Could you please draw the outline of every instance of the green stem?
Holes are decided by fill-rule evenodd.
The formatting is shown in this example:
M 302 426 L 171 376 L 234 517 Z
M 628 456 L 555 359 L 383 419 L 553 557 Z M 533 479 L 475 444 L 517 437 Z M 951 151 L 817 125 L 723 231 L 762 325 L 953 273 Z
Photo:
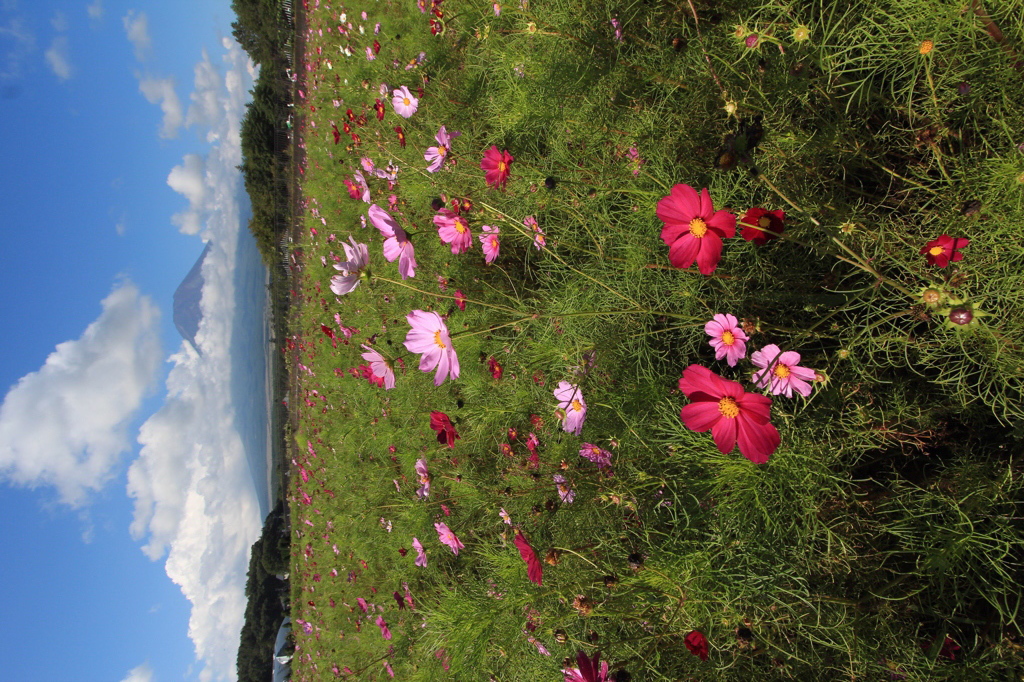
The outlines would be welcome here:
M 408 285 L 401 281 L 394 280 L 376 275 L 371 275 L 372 279 L 400 286 L 419 293 L 444 299 L 453 300 L 457 300 L 456 296 L 433 292 L 424 290 Z M 470 303 L 511 313 L 519 313 L 519 311 L 503 306 L 470 299 L 463 297 L 460 299 L 466 303 Z

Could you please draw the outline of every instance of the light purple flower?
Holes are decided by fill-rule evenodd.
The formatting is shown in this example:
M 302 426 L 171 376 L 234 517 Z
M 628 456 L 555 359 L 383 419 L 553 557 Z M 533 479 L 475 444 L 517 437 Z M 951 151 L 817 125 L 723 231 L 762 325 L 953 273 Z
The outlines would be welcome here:
M 371 222 L 382 234 L 385 238 L 383 252 L 387 261 L 392 262 L 398 259 L 399 263 L 399 272 L 403 280 L 414 276 L 417 265 L 414 254 L 414 248 L 406 233 L 388 213 L 375 204 L 371 204 L 368 212 Z
M 427 557 L 423 545 L 415 536 L 412 541 L 412 546 L 417 553 L 417 557 L 414 563 L 416 566 L 425 567 L 427 566 Z
M 495 2 L 494 4 L 493 2 L 493 10 L 494 14 L 496 17 L 500 16 L 501 12 L 501 7 L 500 3 Z
M 565 476 L 561 474 L 554 474 L 552 478 L 556 485 L 562 503 L 567 504 L 571 504 L 575 498 L 575 491 L 568 487 L 568 482 Z
M 445 126 L 443 124 L 435 136 L 438 146 L 434 147 L 429 147 L 424 155 L 424 159 L 431 162 L 427 169 L 430 172 L 436 172 L 442 167 L 446 159 L 450 149 L 451 140 L 461 135 L 459 131 L 448 133 Z
M 809 396 L 812 389 L 808 381 L 814 381 L 815 371 L 805 367 L 797 366 L 801 358 L 800 354 L 794 351 L 783 352 L 776 344 L 770 344 L 751 354 L 752 363 L 762 369 L 752 375 L 752 381 L 760 388 L 770 388 L 770 392 L 775 395 L 783 394 L 790 399 L 794 390 L 805 397 Z
M 745 342 L 749 339 L 740 326 L 736 317 L 730 314 L 723 314 L 719 313 L 714 315 L 712 320 L 706 323 L 704 330 L 711 338 L 709 344 L 716 350 L 716 360 L 726 359 L 729 366 L 734 368 L 738 361 L 746 356 L 746 349 Z
M 385 390 L 389 390 L 395 387 L 395 375 L 391 363 L 378 352 L 371 347 L 365 344 L 360 345 L 369 352 L 360 354 L 362 358 L 370 363 L 370 367 L 374 375 L 383 378 Z
M 396 113 L 405 118 L 411 117 L 418 110 L 418 99 L 412 95 L 407 86 L 403 86 L 393 91 L 392 105 Z
M 566 413 L 561 426 L 564 431 L 580 435 L 586 417 L 587 407 L 579 387 L 563 380 L 559 382 L 558 387 L 553 391 L 554 396 L 559 402 L 558 406 Z
M 499 236 L 500 232 L 500 228 L 484 225 L 482 227 L 483 232 L 479 237 L 485 257 L 485 262 L 490 265 L 496 260 L 499 254 L 500 248 Z
M 460 368 L 459 362 L 446 326 L 440 315 L 435 312 L 428 312 L 421 310 L 414 310 L 406 316 L 411 328 L 407 335 L 404 344 L 409 352 L 422 354 L 419 370 L 428 372 L 437 368 L 434 382 L 438 387 L 449 375 L 453 380 L 459 377 Z
M 455 555 L 458 555 L 459 550 L 464 548 L 464 546 L 451 529 L 443 522 L 439 523 L 435 522 L 434 526 L 438 533 L 439 541 L 443 544 L 450 547 Z
M 623 36 L 621 29 L 621 24 L 617 18 L 612 18 L 610 22 L 615 30 L 614 36 L 616 41 L 622 42 Z
M 421 487 L 416 491 L 419 498 L 424 499 L 429 496 L 431 480 L 427 465 L 424 459 L 421 458 L 416 461 L 415 468 Z
M 366 244 L 358 244 L 350 234 L 351 245 L 341 242 L 348 260 L 344 262 L 333 264 L 334 268 L 343 274 L 331 277 L 329 289 L 337 295 L 343 295 L 351 292 L 357 287 L 365 270 L 369 263 L 368 248 Z
M 376 55 L 373 51 L 372 47 L 368 46 L 365 49 L 366 53 L 366 57 L 368 61 L 372 61 L 376 59 Z
M 438 228 L 438 233 L 443 243 L 451 244 L 451 253 L 457 255 L 463 253 L 472 246 L 472 237 L 467 220 L 449 209 L 443 209 L 433 217 L 433 222 Z
M 592 443 L 583 443 L 579 451 L 579 455 L 590 461 L 595 463 L 600 468 L 610 466 L 612 453 Z

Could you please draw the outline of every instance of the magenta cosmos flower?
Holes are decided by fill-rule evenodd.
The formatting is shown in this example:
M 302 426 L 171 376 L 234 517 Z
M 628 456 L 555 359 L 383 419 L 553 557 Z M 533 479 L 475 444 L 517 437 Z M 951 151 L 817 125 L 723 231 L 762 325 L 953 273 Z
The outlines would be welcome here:
M 801 358 L 800 354 L 794 351 L 783 352 L 776 344 L 770 344 L 751 354 L 751 362 L 762 370 L 753 373 L 752 380 L 759 388 L 770 388 L 771 393 L 775 395 L 784 394 L 787 398 L 791 398 L 794 390 L 805 397 L 809 396 L 812 389 L 808 381 L 814 381 L 815 371 L 805 367 L 797 366 Z
M 566 381 L 560 381 L 558 387 L 553 391 L 554 396 L 559 402 L 558 406 L 565 412 L 562 425 L 564 431 L 580 435 L 586 417 L 587 407 L 579 387 Z
M 457 130 L 449 134 L 443 124 L 435 136 L 438 146 L 434 147 L 429 147 L 424 155 L 425 160 L 431 162 L 426 169 L 430 172 L 435 172 L 441 169 L 448 156 L 450 148 L 451 140 L 461 135 Z
M 427 557 L 422 543 L 415 536 L 412 541 L 412 546 L 417 553 L 417 557 L 413 564 L 417 566 L 426 567 L 427 565 Z
M 579 451 L 580 456 L 596 464 L 599 468 L 610 467 L 612 454 L 611 452 L 591 443 L 583 443 Z
M 602 661 L 599 666 L 600 652 L 595 652 L 593 658 L 588 658 L 584 652 L 581 651 L 577 653 L 577 667 L 573 668 L 563 668 L 564 682 L 608 682 L 609 678 L 609 666 L 607 661 Z
M 438 537 L 440 542 L 451 548 L 454 554 L 458 555 L 460 549 L 464 549 L 464 545 L 459 540 L 452 530 L 444 523 L 435 522 L 434 526 L 438 533 Z
M 485 262 L 490 265 L 497 259 L 500 249 L 500 244 L 499 240 L 500 228 L 485 225 L 481 227 L 483 232 L 479 237 L 485 257 Z
M 341 242 L 348 261 L 334 264 L 334 268 L 343 274 L 331 277 L 329 289 L 337 295 L 343 295 L 351 292 L 357 287 L 365 270 L 369 263 L 368 248 L 366 244 L 358 244 L 350 234 L 349 238 L 351 245 Z
M 692 402 L 682 408 L 680 415 L 685 426 L 693 431 L 700 432 L 711 430 L 715 443 L 721 453 L 728 454 L 738 443 L 741 455 L 758 464 L 766 462 L 781 442 L 779 431 L 769 422 L 771 399 L 763 395 L 745 392 L 740 383 L 723 379 L 703 366 L 691 365 L 684 370 L 678 387 Z
M 382 234 L 385 238 L 383 252 L 387 261 L 392 262 L 398 259 L 399 263 L 399 272 L 403 280 L 414 276 L 417 265 L 414 255 L 414 248 L 406 233 L 388 213 L 375 204 L 371 204 L 368 212 L 371 222 Z
M 661 233 L 662 240 L 670 247 L 669 260 L 675 268 L 688 268 L 695 260 L 702 275 L 710 275 L 716 268 L 721 256 L 722 239 L 735 236 L 736 216 L 725 210 L 715 211 L 706 187 L 698 194 L 694 188 L 685 184 L 676 184 L 670 194 L 659 201 L 657 208 L 657 217 L 665 223 Z
M 739 325 L 736 317 L 730 314 L 719 314 L 713 316 L 712 320 L 706 323 L 705 331 L 711 338 L 710 343 L 716 352 L 716 360 L 726 359 L 730 367 L 735 366 L 739 360 L 745 357 L 746 353 L 745 341 L 749 339 Z
M 507 152 L 507 150 L 499 151 L 497 147 L 493 145 L 486 151 L 480 164 L 480 168 L 485 171 L 486 184 L 496 187 L 504 187 L 510 173 L 510 166 L 514 159 L 512 155 Z
M 390 640 L 392 637 L 391 633 L 385 620 L 382 615 L 378 615 L 376 622 L 381 631 L 382 637 L 386 640 Z
M 361 354 L 362 358 L 370 363 L 370 369 L 375 376 L 383 378 L 383 387 L 387 390 L 391 390 L 395 385 L 395 375 L 391 363 L 378 352 L 371 347 L 365 344 L 360 346 L 368 351 Z
M 467 220 L 449 209 L 445 208 L 433 217 L 433 222 L 438 228 L 438 233 L 442 242 L 451 245 L 451 251 L 455 256 L 469 250 L 472 244 L 472 237 Z
M 963 259 L 963 254 L 958 251 L 969 245 L 970 240 L 966 238 L 953 238 L 943 233 L 939 238 L 927 243 L 925 247 L 921 249 L 920 254 L 926 255 L 927 263 L 942 268 L 947 267 L 950 262 L 957 262 Z
M 393 91 L 392 104 L 394 109 L 397 114 L 405 118 L 411 117 L 418 110 L 418 99 L 412 95 L 407 86 L 403 86 Z
M 434 312 L 428 312 L 421 310 L 415 310 L 407 315 L 407 320 L 411 326 L 404 343 L 409 352 L 422 354 L 419 369 L 428 372 L 437 368 L 434 382 L 438 387 L 449 375 L 453 380 L 459 377 L 460 366 L 446 326 L 441 316 Z

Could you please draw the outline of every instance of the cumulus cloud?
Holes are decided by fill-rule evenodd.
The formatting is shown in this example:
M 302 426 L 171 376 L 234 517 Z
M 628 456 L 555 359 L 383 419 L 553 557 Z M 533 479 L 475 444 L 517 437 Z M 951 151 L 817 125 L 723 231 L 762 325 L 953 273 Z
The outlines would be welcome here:
M 147 15 L 143 12 L 137 12 L 134 10 L 129 10 L 122 20 L 128 39 L 134 47 L 136 58 L 140 61 L 145 60 L 152 46 L 152 41 L 148 29 L 148 20 Z
M 23 377 L 8 392 L 0 408 L 0 474 L 12 483 L 30 487 L 55 486 L 63 503 L 78 507 L 87 500 L 89 492 L 98 490 L 110 479 L 121 455 L 129 449 L 128 425 L 157 376 L 161 358 L 158 331 L 159 310 L 128 281 L 119 286 L 103 300 L 100 317 L 89 325 L 79 339 L 58 344 L 40 369 Z
M 240 200 L 244 195 L 237 166 L 241 161 L 239 126 L 247 89 L 245 76 L 251 65 L 235 42 L 226 40 L 223 73 L 205 53 L 196 68 L 196 87 L 189 115 L 190 124 L 209 126 L 207 138 L 216 141 L 206 158 L 190 153 L 168 175 L 168 184 L 188 201 L 188 208 L 172 218 L 184 233 L 197 234 L 213 244 L 203 264 L 202 319 L 196 338 L 199 354 L 185 341 L 172 357 L 165 405 L 144 423 L 139 431 L 140 455 L 128 470 L 128 493 L 135 503 L 131 531 L 151 560 L 166 556 L 165 571 L 193 604 L 188 629 L 198 658 L 205 663 L 200 679 L 234 679 L 238 643 L 246 604 L 244 588 L 249 548 L 260 533 L 261 519 L 233 401 L 232 339 L 238 313 L 234 280 L 240 231 L 244 229 Z M 196 100 L 204 103 L 200 113 Z
M 104 12 L 102 0 L 96 0 L 85 8 L 89 17 L 89 18 L 95 21 L 102 19 Z
M 47 63 L 59 80 L 65 81 L 71 78 L 73 71 L 69 56 L 69 42 L 66 36 L 57 36 L 52 41 L 50 47 L 46 50 L 44 55 Z
M 160 132 L 160 137 L 166 139 L 175 138 L 184 121 L 183 107 L 175 89 L 175 83 L 173 78 L 167 78 L 161 79 L 139 76 L 139 85 L 140 91 L 151 104 L 159 103 L 164 115 Z
M 123 678 L 122 682 L 152 682 L 154 675 L 153 671 L 148 662 L 146 662 L 129 671 L 125 678 Z

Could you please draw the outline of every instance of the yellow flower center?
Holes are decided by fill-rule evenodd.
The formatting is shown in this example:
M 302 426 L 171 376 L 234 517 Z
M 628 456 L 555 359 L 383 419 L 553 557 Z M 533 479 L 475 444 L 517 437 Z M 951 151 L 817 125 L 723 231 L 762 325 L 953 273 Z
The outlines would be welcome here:
M 499 247 L 499 243 L 497 238 L 495 237 L 491 237 L 490 242 L 491 245 L 493 249 L 498 249 Z
M 572 409 L 575 411 L 582 411 L 583 407 L 579 400 L 577 399 L 573 399 L 571 405 Z
M 776 365 L 773 371 L 775 376 L 781 379 L 785 379 L 789 377 L 791 373 L 790 367 L 780 363 Z
M 925 40 L 920 44 L 919 51 L 920 55 L 926 55 L 930 53 L 933 49 L 934 45 L 933 41 L 929 40 Z
M 446 348 L 446 344 L 442 340 L 441 331 L 435 331 L 434 338 L 434 342 L 439 348 L 444 349 Z
M 928 253 L 933 256 L 941 255 L 944 251 L 943 247 L 939 246 L 935 246 L 930 249 Z
M 447 152 L 447 148 L 443 145 L 439 145 L 437 149 L 438 149 L 438 153 L 440 156 L 444 156 Z
M 403 104 L 406 106 L 410 106 L 411 103 L 409 98 L 403 98 Z
M 730 331 L 726 331 L 722 333 L 721 339 L 724 344 L 728 346 L 732 346 L 735 342 L 735 338 L 734 334 Z
M 689 224 L 689 230 L 692 235 L 697 238 L 703 238 L 707 232 L 708 229 L 706 223 L 700 218 L 693 218 Z
M 455 228 L 457 232 L 461 234 L 466 232 L 466 227 L 465 222 L 461 219 L 457 219 L 455 223 Z
M 504 161 L 499 161 L 498 165 L 497 166 L 497 170 L 500 172 L 505 172 L 507 165 Z
M 769 218 L 763 215 L 758 221 L 758 226 L 762 228 L 767 228 L 770 226 L 771 222 Z
M 721 415 L 727 418 L 734 418 L 738 417 L 740 410 L 734 398 L 730 397 L 725 397 L 719 400 L 719 410 Z

